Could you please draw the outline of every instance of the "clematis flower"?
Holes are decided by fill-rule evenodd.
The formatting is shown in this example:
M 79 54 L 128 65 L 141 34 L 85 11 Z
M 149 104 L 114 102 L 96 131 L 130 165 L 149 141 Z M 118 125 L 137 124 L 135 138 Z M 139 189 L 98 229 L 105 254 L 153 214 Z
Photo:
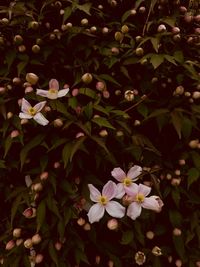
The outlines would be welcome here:
M 117 187 L 115 183 L 111 181 L 108 181 L 104 186 L 101 194 L 98 189 L 97 189 L 91 184 L 88 185 L 90 192 L 90 198 L 93 202 L 97 202 L 90 209 L 88 213 L 89 223 L 97 222 L 104 216 L 105 210 L 111 216 L 117 218 L 121 218 L 123 217 L 125 213 L 125 209 L 122 205 L 115 201 L 110 201 L 116 196 L 117 192 Z
M 158 212 L 159 210 L 160 212 L 160 205 L 158 199 L 160 198 L 155 196 L 145 197 L 150 194 L 151 188 L 142 184 L 133 184 L 132 188 L 130 190 L 128 187 L 127 194 L 132 198 L 132 202 L 128 207 L 127 212 L 127 216 L 128 216 L 133 220 L 140 216 L 142 209 L 143 208 L 153 210 Z
M 120 168 L 118 167 L 113 169 L 113 170 L 111 173 L 111 174 L 116 180 L 120 182 L 120 183 L 117 184 L 118 193 L 116 197 L 117 198 L 122 198 L 127 191 L 128 187 L 131 191 L 131 189 L 134 189 L 133 184 L 133 182 L 137 180 L 139 175 L 141 174 L 142 170 L 143 169 L 139 166 L 136 165 L 131 168 L 130 169 L 127 174 Z
M 21 109 L 22 112 L 19 113 L 19 117 L 22 119 L 31 119 L 33 118 L 37 123 L 42 125 L 44 126 L 48 124 L 49 122 L 42 114 L 40 111 L 42 110 L 46 103 L 46 101 L 40 102 L 33 107 L 32 107 L 28 101 L 23 98 L 22 100 L 22 104 Z
M 36 94 L 41 96 L 46 97 L 50 99 L 56 99 L 62 97 L 63 97 L 69 92 L 69 88 L 67 88 L 59 90 L 59 84 L 57 80 L 55 79 L 51 79 L 49 82 L 49 90 L 47 90 L 37 89 Z

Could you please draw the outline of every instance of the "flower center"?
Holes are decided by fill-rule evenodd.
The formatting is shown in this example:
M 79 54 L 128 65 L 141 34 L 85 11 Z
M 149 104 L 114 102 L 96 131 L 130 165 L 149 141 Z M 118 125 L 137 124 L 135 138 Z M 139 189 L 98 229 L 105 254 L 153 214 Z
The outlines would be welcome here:
M 37 113 L 36 110 L 32 107 L 30 107 L 28 111 L 28 113 L 32 116 L 33 116 Z
M 106 205 L 108 201 L 106 196 L 100 196 L 99 201 L 100 204 L 105 205 Z
M 128 177 L 125 177 L 123 180 L 124 187 L 125 186 L 130 186 L 132 184 L 132 180 Z
M 136 195 L 136 201 L 142 203 L 143 202 L 145 198 L 143 194 L 139 193 Z
M 58 90 L 53 88 L 51 88 L 47 91 L 51 94 L 57 94 L 58 92 Z

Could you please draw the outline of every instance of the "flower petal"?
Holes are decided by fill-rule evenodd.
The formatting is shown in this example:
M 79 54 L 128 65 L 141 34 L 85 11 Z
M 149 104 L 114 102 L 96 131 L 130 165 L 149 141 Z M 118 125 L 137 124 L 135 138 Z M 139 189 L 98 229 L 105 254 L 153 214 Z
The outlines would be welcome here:
M 128 207 L 127 212 L 127 216 L 131 218 L 133 220 L 134 220 L 138 217 L 140 216 L 142 210 L 141 205 L 136 202 L 131 203 Z
M 109 215 L 116 218 L 122 218 L 125 214 L 125 207 L 122 206 L 122 205 L 115 201 L 111 201 L 107 203 L 105 207 L 106 210 Z
M 94 202 L 98 202 L 98 200 L 101 195 L 100 191 L 95 187 L 91 184 L 88 184 L 88 186 L 90 193 L 90 199 Z
M 59 90 L 59 84 L 57 80 L 55 79 L 51 79 L 49 82 L 49 88 L 51 89 L 55 89 Z
M 150 197 L 153 198 L 158 202 L 159 208 L 158 212 L 160 212 L 162 208 L 164 205 L 163 201 L 162 200 L 159 196 L 154 195 Z
M 124 186 L 122 183 L 118 183 L 117 186 L 117 192 L 115 196 L 115 198 L 120 199 L 124 196 L 125 193 Z
M 33 116 L 25 113 L 20 112 L 19 115 L 20 118 L 23 119 L 29 119 L 33 118 Z
M 38 114 L 37 112 L 36 116 L 35 114 L 33 118 L 38 124 L 45 126 L 50 122 L 39 112 Z
M 137 178 L 142 172 L 142 168 L 140 166 L 136 165 L 131 168 L 130 169 L 127 174 L 127 178 L 128 177 L 135 181 L 139 178 Z
M 62 89 L 58 91 L 58 97 L 63 97 L 69 92 L 69 88 L 65 89 Z
M 148 196 L 151 191 L 151 187 L 147 186 L 143 184 L 139 184 L 138 189 L 138 193 L 142 193 L 146 198 L 147 194 Z
M 125 172 L 120 168 L 118 167 L 116 168 L 114 168 L 112 172 L 111 173 L 111 174 L 117 181 L 122 182 L 123 180 L 126 176 Z
M 48 91 L 47 90 L 37 89 L 36 92 L 36 94 L 41 96 L 46 97 L 48 96 Z
M 44 101 L 37 103 L 33 108 L 37 111 L 35 112 L 40 112 L 42 110 L 46 103 L 46 101 Z
M 102 195 L 107 197 L 108 200 L 110 200 L 115 197 L 115 196 L 117 193 L 117 188 L 116 184 L 112 181 L 111 180 L 107 182 L 104 186 L 102 191 Z
M 160 206 L 157 200 L 156 200 L 154 196 L 152 197 L 153 196 L 145 198 L 143 202 L 141 204 L 143 208 L 152 210 L 156 211 L 160 211 Z
M 28 110 L 32 107 L 30 103 L 24 98 L 22 100 L 22 104 L 21 109 L 23 113 L 28 113 Z
M 99 203 L 97 203 L 93 205 L 90 209 L 87 215 L 88 215 L 89 222 L 91 223 L 98 222 L 103 216 L 105 211 L 105 207 Z
M 135 197 L 138 193 L 139 191 L 139 187 L 136 183 L 132 183 L 132 184 L 128 186 L 124 186 L 125 193 L 129 196 Z

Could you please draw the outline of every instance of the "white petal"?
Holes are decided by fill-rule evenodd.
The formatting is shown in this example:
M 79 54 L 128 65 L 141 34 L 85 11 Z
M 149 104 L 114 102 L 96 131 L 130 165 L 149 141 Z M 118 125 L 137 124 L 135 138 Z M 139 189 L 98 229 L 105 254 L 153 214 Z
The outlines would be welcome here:
M 114 168 L 112 172 L 111 173 L 111 174 L 117 181 L 122 182 L 123 180 L 126 176 L 125 172 L 120 168 L 118 167 L 116 168 Z
M 36 112 L 40 112 L 42 110 L 46 103 L 46 101 L 41 101 L 43 102 L 40 102 L 33 107 L 36 111 Z
M 93 205 L 90 209 L 87 215 L 88 215 L 89 222 L 92 223 L 97 222 L 103 217 L 105 210 L 104 206 L 99 203 L 97 203 Z
M 52 99 L 57 99 L 58 97 L 58 91 L 53 92 L 49 91 L 48 92 L 47 96 L 48 98 L 54 100 Z
M 122 183 L 118 183 L 117 186 L 117 195 L 116 193 L 115 198 L 120 199 L 124 196 L 125 193 L 124 186 Z
M 143 208 L 152 210 L 156 211 L 160 211 L 160 206 L 158 202 L 154 197 L 155 196 L 151 197 L 153 196 L 145 198 L 141 205 L 142 205 Z
M 95 187 L 91 184 L 88 184 L 88 186 L 90 193 L 90 199 L 94 202 L 98 202 L 99 198 L 101 195 L 100 191 Z
M 138 217 L 140 216 L 142 210 L 141 205 L 136 202 L 132 202 L 128 207 L 127 212 L 127 216 L 131 218 L 133 220 L 134 220 Z
M 141 184 L 139 184 L 138 189 L 138 193 L 142 193 L 146 198 L 147 194 L 148 196 L 151 191 L 151 187 Z
M 109 215 L 116 218 L 122 218 L 125 214 L 125 207 L 122 206 L 122 205 L 115 201 L 111 201 L 107 203 L 105 207 L 106 210 Z
M 136 178 L 141 174 L 142 170 L 142 168 L 140 166 L 136 165 L 131 168 L 130 169 L 127 174 L 127 178 L 128 177 L 135 181 L 139 178 Z
M 32 183 L 32 178 L 31 180 L 30 175 L 26 175 L 25 178 L 25 182 L 27 187 L 30 187 Z
M 69 88 L 65 89 L 62 89 L 58 91 L 58 97 L 63 97 L 69 92 Z
M 36 92 L 36 94 L 44 97 L 47 97 L 48 93 L 48 91 L 47 90 L 37 89 Z
M 23 113 L 28 113 L 28 110 L 32 107 L 30 103 L 24 98 L 22 100 L 22 104 L 21 109 Z
M 124 186 L 124 189 L 127 195 L 130 196 L 134 197 L 138 194 L 139 190 L 139 186 L 135 183 L 133 183 L 129 186 Z
M 59 84 L 57 80 L 55 79 L 51 79 L 49 82 L 49 88 L 51 89 L 55 89 L 59 90 Z
M 33 118 L 33 116 L 25 113 L 20 112 L 19 115 L 20 118 L 23 119 L 29 119 Z
M 38 114 L 37 112 L 36 116 L 35 114 L 33 118 L 38 124 L 45 126 L 50 122 L 39 112 Z
M 108 181 L 104 186 L 102 191 L 102 195 L 107 197 L 108 200 L 110 200 L 115 197 L 115 196 L 117 193 L 117 188 L 116 184 L 112 181 Z

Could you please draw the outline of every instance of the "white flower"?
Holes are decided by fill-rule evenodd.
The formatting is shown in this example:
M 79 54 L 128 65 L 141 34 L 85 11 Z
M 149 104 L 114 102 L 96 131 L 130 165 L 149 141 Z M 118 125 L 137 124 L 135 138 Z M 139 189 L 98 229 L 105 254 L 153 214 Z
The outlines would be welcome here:
M 122 198 L 125 193 L 126 193 L 128 187 L 129 189 L 133 188 L 133 182 L 137 180 L 139 175 L 141 174 L 142 170 L 143 169 L 139 166 L 136 165 L 131 168 L 130 169 L 127 174 L 120 168 L 114 168 L 111 174 L 116 180 L 120 182 L 120 183 L 117 184 L 118 193 L 116 197 L 117 198 Z
M 37 89 L 36 94 L 41 96 L 46 97 L 50 99 L 56 99 L 64 96 L 69 92 L 69 88 L 65 89 L 63 89 L 59 90 L 59 84 L 57 80 L 55 79 L 51 79 L 49 82 L 49 90 L 47 90 Z
M 151 188 L 142 184 L 136 185 L 138 184 L 133 184 L 132 187 L 127 189 L 127 194 L 132 198 L 132 202 L 128 207 L 127 212 L 127 216 L 128 216 L 133 220 L 140 216 L 142 209 L 143 208 L 153 210 L 158 212 L 159 210 L 160 212 L 160 205 L 157 199 L 156 200 L 157 197 L 155 196 L 145 197 L 150 194 Z
M 28 101 L 23 98 L 22 100 L 22 104 L 21 109 L 22 112 L 19 113 L 19 117 L 22 119 L 31 119 L 33 118 L 37 123 L 42 125 L 44 126 L 48 124 L 49 122 L 42 114 L 40 111 L 42 110 L 46 103 L 46 101 L 40 102 L 33 107 L 32 107 Z
M 115 183 L 111 181 L 108 181 L 104 186 L 101 194 L 98 189 L 97 189 L 91 184 L 88 185 L 90 192 L 90 197 L 93 202 L 97 202 L 90 209 L 88 213 L 89 223 L 97 222 L 104 216 L 105 210 L 106 210 L 109 215 L 116 218 L 121 218 L 123 217 L 125 213 L 125 209 L 122 205 L 115 201 L 110 201 L 116 196 L 117 192 L 117 187 Z

